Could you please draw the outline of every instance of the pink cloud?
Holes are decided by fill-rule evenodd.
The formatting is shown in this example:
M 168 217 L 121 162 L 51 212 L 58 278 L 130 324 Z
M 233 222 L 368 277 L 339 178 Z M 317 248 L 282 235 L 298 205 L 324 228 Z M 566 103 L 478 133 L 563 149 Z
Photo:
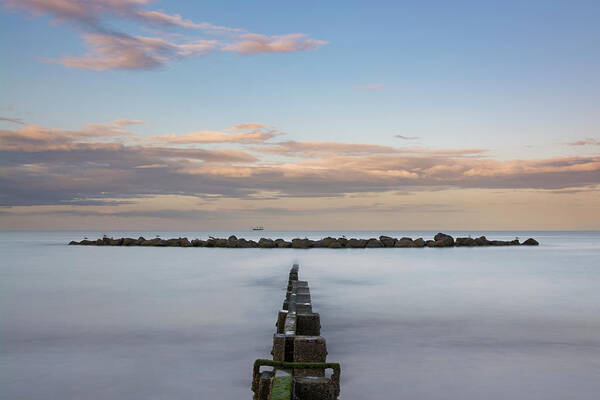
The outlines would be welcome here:
M 312 50 L 328 43 L 325 41 L 313 39 L 302 33 L 296 33 L 277 36 L 268 36 L 260 34 L 250 33 L 241 35 L 239 41 L 223 46 L 223 51 L 228 51 L 235 52 L 241 55 L 250 55 L 262 53 L 284 53 L 291 52 Z
M 219 131 L 209 131 L 193 132 L 185 135 L 169 134 L 151 137 L 150 139 L 155 140 L 159 142 L 173 144 L 209 143 L 241 143 L 246 144 L 257 143 L 261 143 L 278 135 L 278 133 L 270 133 L 257 130 L 248 132 L 226 133 Z
M 20 124 L 24 124 L 24 121 L 20 118 L 13 118 L 1 117 L 0 115 L 0 121 L 5 121 Z
M 185 57 L 199 57 L 216 48 L 217 41 L 200 40 L 181 44 L 175 44 L 159 38 L 137 36 L 133 37 L 122 37 L 110 34 L 87 34 L 83 36 L 90 48 L 91 52 L 80 57 L 67 57 L 58 61 L 68 67 L 101 71 L 111 69 L 144 69 L 158 67 L 173 59 Z
M 68 22 L 78 30 L 86 31 L 82 37 L 90 49 L 88 54 L 81 56 L 68 56 L 57 61 L 66 67 L 100 71 L 115 69 L 146 69 L 161 66 L 178 59 L 203 56 L 212 50 L 231 51 L 241 54 L 280 53 L 311 50 L 319 47 L 327 42 L 311 38 L 301 32 L 277 36 L 269 36 L 248 32 L 243 29 L 216 25 L 206 22 L 195 22 L 185 18 L 178 14 L 169 14 L 159 10 L 150 10 L 142 8 L 151 4 L 151 0 L 96 0 L 92 1 L 72 0 L 4 0 L 4 5 L 8 8 L 27 12 L 34 15 L 51 15 L 56 23 Z M 175 27 L 200 32 L 204 35 L 220 35 L 219 40 L 185 36 L 181 43 L 174 43 L 164 38 L 167 34 L 159 35 L 164 37 L 143 37 L 116 31 L 103 25 L 106 18 L 125 19 L 153 27 Z
M 572 146 L 576 146 L 595 145 L 600 145 L 600 140 L 599 140 L 592 138 L 587 138 L 585 139 L 573 142 L 565 143 Z
M 332 155 L 361 155 L 393 153 L 402 154 L 425 154 L 445 156 L 450 155 L 458 157 L 463 156 L 475 155 L 484 153 L 488 150 L 482 149 L 443 149 L 439 150 L 423 148 L 398 148 L 389 146 L 359 143 L 329 142 L 309 142 L 285 141 L 258 148 L 257 150 L 262 152 L 279 154 L 298 157 L 322 158 Z

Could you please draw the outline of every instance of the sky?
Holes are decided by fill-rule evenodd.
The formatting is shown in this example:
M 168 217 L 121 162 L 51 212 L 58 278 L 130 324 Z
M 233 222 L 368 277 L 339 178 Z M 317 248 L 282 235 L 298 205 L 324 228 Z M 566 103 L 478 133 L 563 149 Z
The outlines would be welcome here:
M 245 229 L 259 224 L 269 229 L 430 229 L 571 230 L 600 228 L 600 23 L 599 1 L 350 1 L 256 2 L 223 0 L 208 2 L 133 0 L 0 0 L 0 229 Z

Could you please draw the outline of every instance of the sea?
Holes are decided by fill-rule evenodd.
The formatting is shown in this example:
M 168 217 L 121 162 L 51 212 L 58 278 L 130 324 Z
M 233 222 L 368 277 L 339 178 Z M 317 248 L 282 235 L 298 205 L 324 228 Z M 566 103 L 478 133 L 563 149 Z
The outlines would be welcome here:
M 10 400 L 88 399 L 93 400 L 130 400 L 252 399 L 250 385 L 254 359 L 269 358 L 277 313 L 282 305 L 290 266 L 298 262 L 300 279 L 309 281 L 314 311 L 321 314 L 322 335 L 327 339 L 328 361 L 342 363 L 340 399 L 498 400 L 515 399 L 597 400 L 600 396 L 600 231 L 484 231 L 444 232 L 456 236 L 481 236 L 505 240 L 535 238 L 541 243 L 536 247 L 333 249 L 240 249 L 67 246 L 68 241 L 106 236 L 207 238 L 234 235 L 248 239 L 339 236 L 367 238 L 383 235 L 431 238 L 437 232 L 425 231 L 262 231 L 233 232 L 0 231 L 0 398 Z

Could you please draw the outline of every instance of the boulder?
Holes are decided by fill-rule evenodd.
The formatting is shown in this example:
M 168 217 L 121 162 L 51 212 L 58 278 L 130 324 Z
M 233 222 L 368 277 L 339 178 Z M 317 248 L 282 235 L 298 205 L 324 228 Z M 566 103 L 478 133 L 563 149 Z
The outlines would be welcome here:
M 180 247 L 191 247 L 192 245 L 189 240 L 185 237 L 179 239 L 179 243 Z
M 272 239 L 262 238 L 261 238 L 258 243 L 258 247 L 261 248 L 274 248 L 275 246 L 275 244 L 273 240 Z
M 227 247 L 230 248 L 234 248 L 238 247 L 238 238 L 234 235 L 232 235 L 228 237 L 227 242 Z
M 458 237 L 457 239 L 456 237 L 455 245 L 458 247 L 463 246 L 467 246 L 471 247 L 473 246 L 477 246 L 475 239 L 468 237 Z
M 70 240 L 69 245 L 80 245 L 80 243 L 76 241 L 71 241 Z
M 298 238 L 296 238 L 292 240 L 292 248 L 304 249 L 308 248 L 313 247 L 314 242 L 306 238 L 302 239 Z
M 422 248 L 425 247 L 426 243 L 424 239 L 422 238 L 418 238 L 413 241 L 416 247 Z
M 133 246 L 138 245 L 138 240 L 131 238 L 124 238 L 123 241 L 122 245 L 125 246 Z
M 404 248 L 418 247 L 412 239 L 407 237 L 404 237 L 396 241 L 395 246 L 395 247 Z
M 532 238 L 530 238 L 526 240 L 521 244 L 524 245 L 531 246 L 535 246 L 539 245 L 539 242 Z
M 173 239 L 168 239 L 166 240 L 167 246 L 172 247 L 180 247 L 180 239 L 179 239 L 171 238 Z
M 346 246 L 348 248 L 365 248 L 367 241 L 363 239 L 358 239 L 352 238 L 347 241 Z
M 342 237 L 337 239 L 337 243 L 338 241 L 342 247 L 346 247 L 347 242 L 348 244 L 348 239 L 344 238 L 346 237 Z
M 365 247 L 368 248 L 380 248 L 384 246 L 382 244 L 379 240 L 375 238 L 370 238 L 367 243 Z
M 454 246 L 454 239 L 448 235 L 443 234 L 439 233 L 440 234 L 435 235 L 434 240 L 428 240 L 426 243 L 427 247 L 434 247 L 438 248 L 443 247 L 450 247 Z
M 276 239 L 274 243 L 275 243 L 275 247 L 280 248 L 289 248 L 292 246 L 291 242 L 288 242 L 283 239 Z
M 338 241 L 334 241 L 329 244 L 328 248 L 335 249 L 342 248 L 342 246 Z
M 396 239 L 391 237 L 385 236 L 380 236 L 379 239 L 381 243 L 384 247 L 394 247 L 396 243 Z
M 434 236 L 434 241 L 436 242 L 440 242 L 441 244 L 440 248 L 441 247 L 445 247 L 454 246 L 454 240 L 452 236 L 445 234 L 440 232 Z
M 79 243 L 79 244 L 84 245 L 95 245 L 96 243 L 96 241 L 85 240 L 85 239 L 80 242 Z
M 159 238 L 153 238 L 155 239 L 145 240 L 141 243 L 141 246 L 167 246 L 168 244 L 166 240 L 162 240 Z
M 215 247 L 220 247 L 222 248 L 227 247 L 228 243 L 227 239 L 221 238 L 217 238 L 215 242 Z
M 205 247 L 207 242 L 199 239 L 193 239 L 191 242 L 192 247 Z
M 489 246 L 490 244 L 489 240 L 484 236 L 481 236 L 481 237 L 474 239 L 476 245 L 479 246 Z

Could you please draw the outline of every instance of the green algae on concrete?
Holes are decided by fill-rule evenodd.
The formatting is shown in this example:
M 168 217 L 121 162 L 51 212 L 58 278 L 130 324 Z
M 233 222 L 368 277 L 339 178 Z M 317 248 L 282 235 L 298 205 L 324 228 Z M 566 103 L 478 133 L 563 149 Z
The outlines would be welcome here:
M 290 400 L 291 396 L 291 386 L 292 380 L 291 376 L 281 376 L 274 379 L 271 393 L 270 400 Z

